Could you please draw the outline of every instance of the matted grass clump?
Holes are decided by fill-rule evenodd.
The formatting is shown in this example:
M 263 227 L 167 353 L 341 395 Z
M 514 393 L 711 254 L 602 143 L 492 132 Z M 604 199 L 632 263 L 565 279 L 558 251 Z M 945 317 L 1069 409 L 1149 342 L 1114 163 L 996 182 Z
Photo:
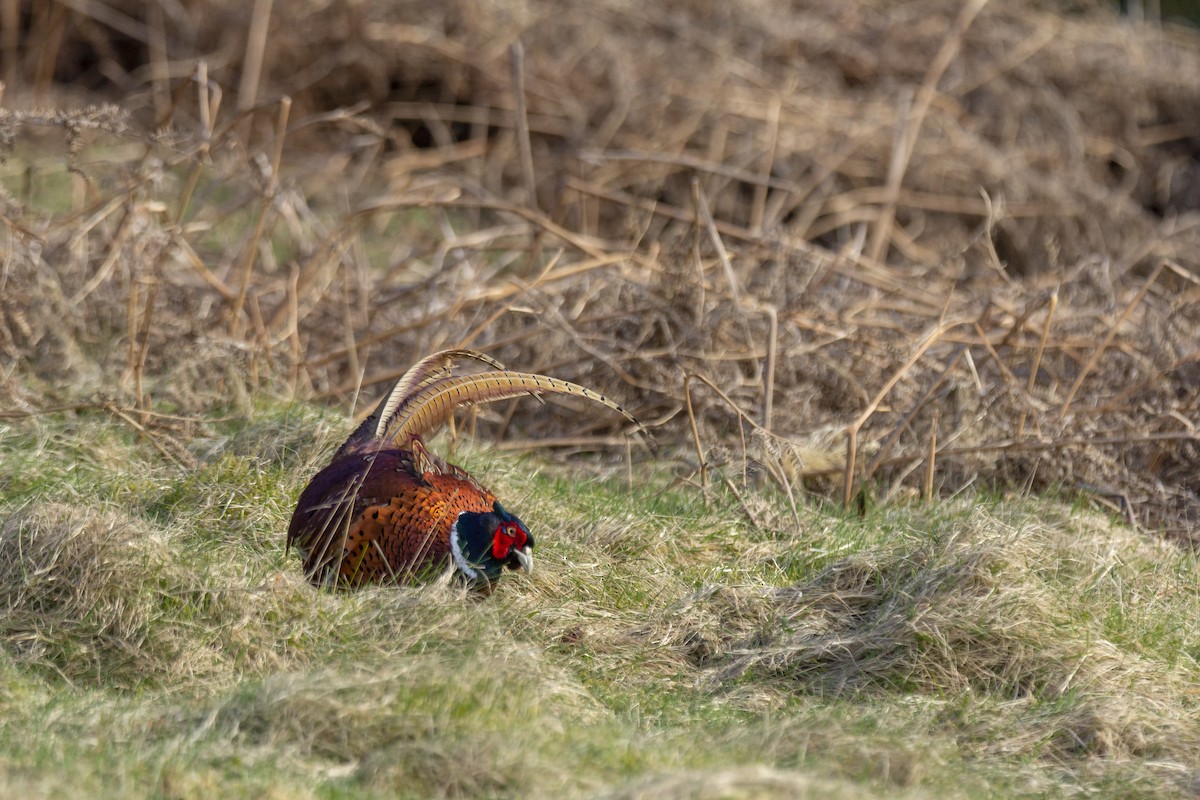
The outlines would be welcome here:
M 157 671 L 177 654 L 165 634 L 172 632 L 168 625 L 159 630 L 158 609 L 146 590 L 177 587 L 185 573 L 174 562 L 166 541 L 141 521 L 112 510 L 98 512 L 64 503 L 46 503 L 25 508 L 8 516 L 0 533 L 0 602 L 6 610 L 3 628 L 12 655 L 19 661 L 53 666 L 69 680 L 89 679 L 121 682 L 118 674 L 141 677 Z
M 1168 549 L 1149 545 L 1092 519 L 1081 523 L 1058 518 L 1051 524 L 1022 514 L 975 509 L 967 514 L 948 508 L 925 530 L 891 530 L 895 541 L 834 561 L 800 583 L 779 587 L 708 586 L 685 600 L 666 618 L 671 640 L 702 668 L 714 687 L 766 684 L 782 691 L 854 696 L 890 691 L 1005 700 L 1042 714 L 1036 733 L 1022 728 L 1015 742 L 1005 739 L 998 728 L 964 713 L 963 724 L 984 726 L 991 740 L 984 746 L 1008 753 L 1020 748 L 1044 756 L 1092 754 L 1116 758 L 1181 755 L 1200 745 L 1193 722 L 1196 627 L 1168 622 L 1180 603 L 1194 602 L 1199 594 L 1188 585 L 1194 566 L 1177 564 Z M 1147 618 L 1141 602 L 1157 605 L 1166 618 Z M 1134 586 L 1138 600 L 1131 602 L 1125 593 Z

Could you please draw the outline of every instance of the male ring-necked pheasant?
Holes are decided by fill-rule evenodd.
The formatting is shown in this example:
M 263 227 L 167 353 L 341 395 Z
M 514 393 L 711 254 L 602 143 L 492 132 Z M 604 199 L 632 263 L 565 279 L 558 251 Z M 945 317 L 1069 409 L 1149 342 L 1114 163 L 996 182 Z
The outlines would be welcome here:
M 409 582 L 425 579 L 451 567 L 472 586 L 490 587 L 506 568 L 531 571 L 534 540 L 525 524 L 498 502 L 494 495 L 463 470 L 431 454 L 421 439 L 450 418 L 456 408 L 526 395 L 571 394 L 598 402 L 637 422 L 613 401 L 579 385 L 541 375 L 509 371 L 489 356 L 470 350 L 445 350 L 426 357 L 407 371 L 302 492 L 290 524 L 287 544 L 300 552 L 307 577 L 315 584 L 353 586 L 371 582 Z M 475 360 L 494 368 L 490 371 L 453 376 L 452 367 L 459 359 Z

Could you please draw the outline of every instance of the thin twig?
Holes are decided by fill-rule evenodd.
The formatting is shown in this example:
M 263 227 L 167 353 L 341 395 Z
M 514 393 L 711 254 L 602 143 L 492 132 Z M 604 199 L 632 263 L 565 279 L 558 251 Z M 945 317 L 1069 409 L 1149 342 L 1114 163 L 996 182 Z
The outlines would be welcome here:
M 147 403 L 143 388 L 143 377 L 147 358 L 149 353 L 150 331 L 160 285 L 157 279 L 149 278 L 149 295 L 146 299 L 138 332 L 138 353 L 134 369 L 135 404 L 140 413 L 144 410 Z
M 1108 348 L 1120 327 L 1132 312 L 1142 301 L 1164 268 L 1166 261 L 1160 261 L 1131 301 L 1126 306 L 1118 317 L 1110 327 L 1102 343 L 1097 347 L 1080 372 L 1068 393 L 1058 414 L 1058 421 L 1065 419 L 1076 394 L 1086 378 L 1095 367 L 1104 353 Z
M 1041 363 L 1051 328 L 1053 316 L 1058 302 L 1058 288 L 1057 286 L 1048 299 L 1047 311 L 1038 345 L 1032 364 L 1026 387 L 1027 394 L 1032 397 L 1036 386 L 1037 376 L 1041 367 Z M 1020 439 L 1023 435 L 1028 411 L 1022 410 L 1016 429 L 1016 437 Z
M 933 500 L 933 486 L 935 471 L 935 464 L 937 452 L 937 432 L 939 415 L 936 408 L 933 412 L 930 430 L 929 443 L 927 451 L 927 463 L 922 496 L 927 502 Z
M 765 219 L 765 210 L 768 193 L 768 184 L 773 169 L 778 140 L 781 106 L 781 99 L 777 96 L 772 98 L 767 115 L 767 142 L 763 152 L 762 168 L 759 179 L 755 184 L 754 196 L 751 208 L 750 229 L 757 234 L 762 235 Z
M 906 373 L 911 369 L 927 350 L 939 341 L 946 332 L 964 323 L 960 321 L 943 322 L 922 338 L 917 347 L 906 362 L 892 375 L 860 415 L 847 427 L 847 453 L 844 482 L 843 503 L 845 508 L 849 508 L 854 495 L 854 471 L 859 431 L 875 412 L 885 397 Z
M 701 442 L 692 401 L 690 384 L 697 376 L 690 374 L 684 377 L 683 391 L 695 449 L 697 457 L 702 489 L 706 507 L 710 502 L 707 472 L 707 464 Z
M 742 300 L 737 278 L 733 270 L 728 253 L 723 243 L 698 178 L 692 177 L 692 185 L 693 196 L 697 199 L 697 212 L 707 231 L 711 241 L 717 253 L 732 295 L 734 306 L 742 306 Z
M 917 414 L 940 388 L 961 359 L 969 352 L 967 346 L 960 344 L 937 376 L 884 439 L 878 450 L 864 471 L 864 478 L 870 478 L 888 458 L 901 433 L 908 427 Z
M 778 315 L 775 308 L 769 305 L 765 305 L 760 309 L 768 318 L 769 322 L 766 365 L 764 380 L 764 393 L 762 419 L 762 427 L 769 432 L 772 428 L 773 416 L 773 402 L 775 387 L 775 379 L 778 341 Z
M 101 406 L 106 410 L 129 425 L 148 440 L 162 455 L 183 469 L 195 469 L 195 463 L 186 450 L 168 437 L 166 441 L 171 441 L 175 446 L 174 450 L 166 446 L 144 426 L 116 405 L 110 403 Z

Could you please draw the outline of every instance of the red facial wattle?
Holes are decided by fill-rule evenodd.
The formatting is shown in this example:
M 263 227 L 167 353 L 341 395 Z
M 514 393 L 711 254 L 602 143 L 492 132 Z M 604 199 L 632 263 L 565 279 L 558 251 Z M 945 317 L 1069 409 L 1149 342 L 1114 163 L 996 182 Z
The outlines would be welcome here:
M 493 543 L 493 556 L 498 560 L 503 560 L 507 558 L 510 552 L 514 549 L 520 550 L 526 545 L 527 535 L 521 527 L 514 523 L 506 523 L 498 526 Z

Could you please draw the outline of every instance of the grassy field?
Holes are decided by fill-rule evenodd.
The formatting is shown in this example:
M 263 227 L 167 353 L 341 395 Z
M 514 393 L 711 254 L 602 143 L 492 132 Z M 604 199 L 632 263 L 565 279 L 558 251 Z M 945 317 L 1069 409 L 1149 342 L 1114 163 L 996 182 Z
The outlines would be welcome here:
M 747 487 L 750 509 L 723 492 L 706 508 L 699 493 L 639 467 L 635 484 L 467 446 L 459 456 L 534 527 L 541 562 L 532 576 L 509 579 L 486 601 L 447 585 L 330 594 L 311 590 L 282 548 L 283 534 L 297 491 L 350 425 L 338 416 L 292 405 L 260 407 L 244 418 L 206 425 L 189 444 L 199 466 L 184 471 L 103 412 L 53 414 L 0 428 L 0 471 L 5 477 L 2 539 L 3 787 L 10 796 L 306 797 L 561 796 L 662 797 L 1030 797 L 1099 792 L 1106 797 L 1189 796 L 1195 784 L 1200 597 L 1195 558 L 1099 516 L 1049 500 L 972 496 L 933 505 L 900 504 L 859 517 L 815 506 L 801 507 L 799 528 L 784 497 Z
M 0 563 L 0 796 L 57 798 L 362 797 L 844 798 L 1195 797 L 1200 793 L 1200 483 L 1200 175 L 1194 138 L 1200 39 L 1194 30 L 1118 19 L 1098 4 L 939 0 L 709 4 L 420 3 L 398 0 L 313 4 L 303 23 L 280 25 L 268 2 L 0 4 Z M 316 592 L 283 542 L 296 497 L 369 406 L 414 360 L 445 347 L 477 347 L 512 367 L 585 383 L 630 408 L 654 439 L 628 438 L 615 413 L 524 401 L 463 413 L 433 447 L 469 469 L 532 528 L 539 565 L 482 599 L 452 583 Z

